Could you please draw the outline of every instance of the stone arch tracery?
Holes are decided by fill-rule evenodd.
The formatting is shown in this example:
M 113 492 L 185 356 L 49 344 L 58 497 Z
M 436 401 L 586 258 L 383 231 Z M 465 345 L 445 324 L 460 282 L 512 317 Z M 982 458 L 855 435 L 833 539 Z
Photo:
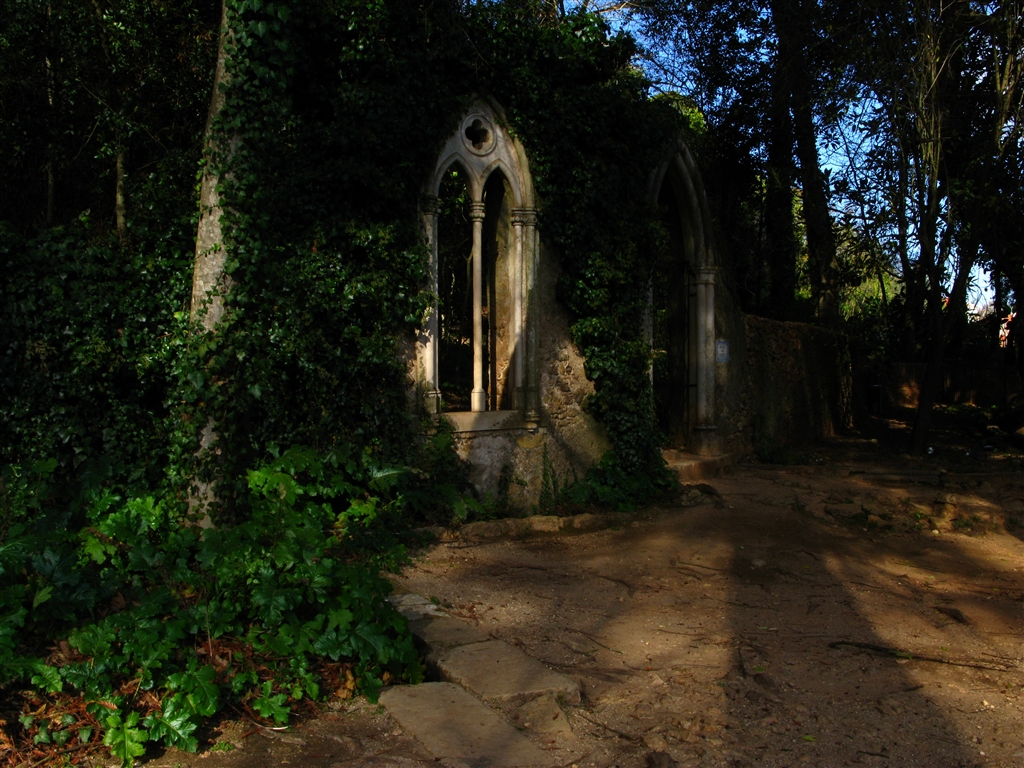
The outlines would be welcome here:
M 457 130 L 447 141 L 425 189 L 421 211 L 425 233 L 431 251 L 430 288 L 438 296 L 438 250 L 439 194 L 445 174 L 455 165 L 465 174 L 472 228 L 472 319 L 473 381 L 469 399 L 469 412 L 477 415 L 501 409 L 508 415 L 519 414 L 527 427 L 537 425 L 539 418 L 539 395 L 537 361 L 537 308 L 534 303 L 539 245 L 534 194 L 524 149 L 501 124 L 498 110 L 486 102 L 477 102 L 462 119 Z M 485 224 L 488 214 L 484 193 L 496 173 L 500 173 L 512 205 L 506 206 L 511 236 L 500 261 L 504 268 L 501 311 L 507 319 L 507 340 L 500 350 L 493 339 L 496 311 L 488 302 L 489 330 L 485 331 Z M 436 415 L 444 410 L 440 387 L 440 377 L 444 363 L 440 353 L 439 331 L 442 308 L 435 306 L 421 331 L 417 346 L 417 378 L 425 411 Z M 495 358 L 500 357 L 504 387 L 511 396 L 498 397 Z M 462 419 L 470 427 L 490 422 L 478 419 Z

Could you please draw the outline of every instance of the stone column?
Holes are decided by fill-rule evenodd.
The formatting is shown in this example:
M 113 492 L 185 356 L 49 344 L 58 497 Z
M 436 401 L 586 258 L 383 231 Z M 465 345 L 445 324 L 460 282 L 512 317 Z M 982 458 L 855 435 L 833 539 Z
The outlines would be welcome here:
M 473 373 L 474 383 L 471 395 L 471 412 L 482 412 L 487 410 L 486 393 L 484 386 L 483 324 L 482 320 L 483 302 L 483 252 L 482 243 L 485 208 L 483 202 L 474 202 L 469 205 L 473 231 L 472 255 L 473 299 Z
M 654 301 L 653 288 L 654 281 L 653 276 L 648 280 L 646 301 L 646 305 L 643 316 L 643 337 L 651 355 L 651 364 L 648 371 L 648 376 L 652 386 L 654 385 L 654 369 L 653 346 L 654 316 L 653 299 Z
M 697 415 L 695 429 L 697 433 L 697 453 L 705 456 L 714 451 L 714 433 L 716 426 L 714 402 L 715 394 L 715 284 L 717 269 L 712 267 L 701 267 L 696 275 L 697 327 Z
M 523 323 L 523 282 L 524 256 L 524 226 L 527 218 L 526 211 L 520 208 L 512 208 L 511 219 L 514 230 L 514 254 L 510 267 L 509 285 L 512 302 L 512 315 L 511 354 L 513 390 L 514 394 L 513 402 L 515 410 L 522 411 L 525 407 L 524 375 L 525 351 L 525 337 Z
M 432 415 L 441 413 L 441 395 L 438 384 L 439 368 L 438 364 L 439 346 L 439 308 L 436 302 L 439 290 L 438 281 L 438 222 L 439 200 L 434 196 L 425 196 L 421 204 L 422 221 L 430 253 L 428 287 L 436 299 L 419 337 L 421 372 L 422 379 L 419 383 L 426 413 Z
M 522 277 L 524 346 L 525 403 L 524 416 L 527 427 L 532 429 L 539 425 L 540 410 L 538 343 L 540 320 L 540 307 L 537 282 L 539 259 L 539 234 L 537 228 L 537 214 L 535 209 L 520 209 L 523 220 L 523 235 L 524 245 Z

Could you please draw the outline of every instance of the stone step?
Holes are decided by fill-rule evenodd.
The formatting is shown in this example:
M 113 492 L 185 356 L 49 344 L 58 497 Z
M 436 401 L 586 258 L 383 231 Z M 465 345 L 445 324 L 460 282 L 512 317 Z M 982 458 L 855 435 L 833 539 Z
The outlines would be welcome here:
M 545 730 L 572 733 L 557 702 L 579 703 L 581 696 L 578 682 L 549 669 L 517 648 L 492 637 L 481 628 L 444 614 L 436 604 L 416 594 L 397 594 L 388 598 L 409 620 L 410 629 L 427 652 L 427 663 L 443 681 L 390 688 L 381 693 L 380 702 L 392 716 L 446 766 L 550 766 L 553 758 L 532 743 L 499 714 L 486 705 L 523 705 L 544 709 Z
M 489 766 L 504 768 L 554 765 L 553 756 L 540 749 L 513 727 L 500 715 L 458 685 L 442 682 L 388 688 L 381 693 L 380 702 L 393 717 L 445 766 Z
M 698 482 L 721 476 L 725 468 L 735 462 L 734 457 L 728 454 L 711 457 L 698 456 L 671 449 L 664 449 L 662 452 L 669 469 L 675 472 L 682 483 Z
M 419 595 L 403 594 L 388 598 L 410 620 L 410 629 L 426 649 L 428 666 L 434 668 L 442 681 L 457 683 L 486 701 L 497 703 L 521 703 L 545 695 L 560 697 L 569 703 L 579 703 L 580 689 L 578 683 L 565 675 L 551 670 L 519 649 L 492 637 L 482 629 L 444 614 L 432 603 Z
M 546 695 L 563 698 L 567 703 L 580 703 L 580 689 L 577 682 L 560 673 L 551 670 L 519 649 L 499 640 L 491 640 L 447 649 L 438 653 L 432 652 L 427 655 L 428 664 L 435 665 L 442 680 L 453 682 L 472 692 L 485 701 L 497 704 L 521 704 L 532 699 Z

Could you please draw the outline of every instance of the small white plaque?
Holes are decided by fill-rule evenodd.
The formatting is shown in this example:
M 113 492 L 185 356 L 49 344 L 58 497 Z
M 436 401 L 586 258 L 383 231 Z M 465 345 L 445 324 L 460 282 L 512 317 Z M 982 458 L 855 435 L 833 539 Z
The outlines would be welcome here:
M 729 342 L 726 340 L 718 340 L 716 343 L 716 363 L 724 364 L 729 362 Z

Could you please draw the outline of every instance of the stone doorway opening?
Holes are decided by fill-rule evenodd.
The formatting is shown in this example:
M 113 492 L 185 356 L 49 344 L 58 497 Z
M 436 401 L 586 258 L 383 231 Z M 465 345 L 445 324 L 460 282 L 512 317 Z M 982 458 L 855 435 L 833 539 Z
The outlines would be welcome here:
M 686 247 L 688 234 L 685 213 L 682 205 L 677 174 L 669 172 L 666 176 L 657 200 L 662 222 L 668 236 L 667 248 L 655 266 L 651 288 L 651 305 L 652 377 L 657 423 L 664 447 L 678 449 L 689 448 L 692 415 L 695 411 L 697 386 L 695 345 L 697 324 L 695 271 Z

